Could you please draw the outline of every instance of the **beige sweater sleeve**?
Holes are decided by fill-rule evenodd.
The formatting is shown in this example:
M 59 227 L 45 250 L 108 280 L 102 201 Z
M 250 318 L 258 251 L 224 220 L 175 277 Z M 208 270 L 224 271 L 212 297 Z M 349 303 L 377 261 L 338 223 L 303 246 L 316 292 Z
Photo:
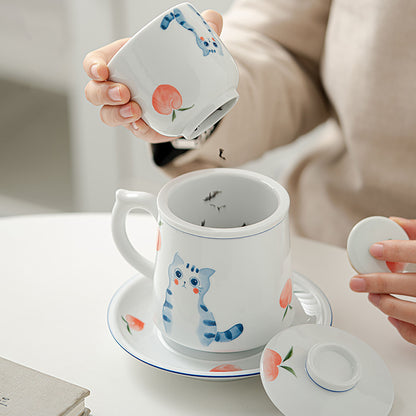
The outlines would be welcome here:
M 206 143 L 199 149 L 190 151 L 178 157 L 163 168 L 171 175 L 176 175 L 192 170 L 221 166 L 237 166 L 245 162 L 259 157 L 266 151 L 277 146 L 287 144 L 324 121 L 328 116 L 328 104 L 320 82 L 319 67 L 329 12 L 330 0 L 236 0 L 233 6 L 224 18 L 223 41 L 237 63 L 240 75 L 238 90 L 240 98 L 237 104 L 224 118 Z M 224 149 L 225 160 L 219 157 L 219 148 Z

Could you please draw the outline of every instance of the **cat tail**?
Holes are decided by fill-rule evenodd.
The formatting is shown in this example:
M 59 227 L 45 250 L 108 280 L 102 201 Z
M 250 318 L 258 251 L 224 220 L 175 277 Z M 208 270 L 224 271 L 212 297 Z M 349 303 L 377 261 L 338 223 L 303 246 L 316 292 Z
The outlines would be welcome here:
M 225 331 L 221 332 L 217 332 L 215 339 L 216 342 L 228 342 L 233 340 L 240 336 L 243 331 L 244 327 L 240 322 L 239 324 L 232 325 L 232 327 Z
M 161 23 L 160 26 L 163 30 L 166 30 L 169 26 L 172 21 L 175 17 L 173 13 L 172 12 L 168 14 L 163 18 Z
M 186 20 L 184 16 L 180 10 L 176 8 L 174 9 L 173 10 L 173 15 L 177 22 L 183 27 L 188 30 L 193 32 L 196 36 L 196 33 L 194 29 Z
M 172 314 L 173 306 L 171 302 L 170 303 L 170 298 L 172 294 L 171 290 L 168 288 L 166 291 L 166 295 L 162 310 L 162 317 L 164 326 L 167 333 L 170 333 L 172 326 Z
M 217 333 L 217 327 L 216 322 L 214 316 L 202 302 L 199 307 L 200 320 L 198 330 L 198 334 L 201 344 L 205 346 L 209 346 L 214 340 Z

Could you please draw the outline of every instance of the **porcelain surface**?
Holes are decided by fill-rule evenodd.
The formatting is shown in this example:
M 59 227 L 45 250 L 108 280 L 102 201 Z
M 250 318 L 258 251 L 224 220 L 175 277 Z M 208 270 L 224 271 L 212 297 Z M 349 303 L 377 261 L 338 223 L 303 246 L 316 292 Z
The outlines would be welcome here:
M 392 379 L 387 367 L 377 352 L 367 344 L 358 338 L 337 328 L 319 325 L 304 324 L 285 329 L 272 338 L 266 346 L 261 358 L 261 379 L 267 394 L 278 409 L 286 416 L 308 415 L 313 416 L 348 416 L 355 415 L 378 416 L 388 415 L 393 404 L 394 392 Z
M 141 107 L 143 120 L 155 130 L 164 135 L 173 137 L 182 136 L 188 139 L 193 139 L 207 130 L 224 116 L 236 103 L 238 99 L 237 87 L 239 75 L 236 64 L 220 38 L 190 3 L 182 3 L 167 10 L 145 26 L 130 39 L 114 56 L 108 64 L 111 80 L 127 85 L 131 92 L 131 96 Z
M 349 235 L 347 243 L 347 251 L 349 260 L 353 268 L 359 273 L 365 274 L 368 273 L 387 273 L 391 271 L 385 261 L 379 260 L 375 258 L 369 253 L 369 249 L 372 244 L 389 239 L 396 240 L 408 240 L 409 238 L 407 234 L 402 227 L 392 220 L 386 217 L 378 216 L 374 216 L 363 219 L 354 226 Z
M 154 323 L 166 338 L 185 347 L 206 352 L 232 353 L 250 350 L 264 346 L 272 336 L 284 327 L 292 299 L 292 274 L 289 223 L 289 196 L 285 188 L 269 177 L 248 170 L 220 168 L 201 170 L 182 175 L 168 182 L 159 192 L 157 197 L 149 193 L 123 190 L 117 191 L 112 217 L 113 236 L 120 253 L 140 272 L 153 281 L 153 303 Z M 137 252 L 127 237 L 126 220 L 129 211 L 135 208 L 143 208 L 152 214 L 158 225 L 158 235 L 155 262 L 151 263 Z M 140 233 L 140 229 L 133 232 Z
M 196 378 L 216 380 L 231 380 L 258 375 L 260 371 L 260 359 L 263 347 L 253 351 L 238 353 L 205 353 L 174 346 L 166 341 L 153 323 L 151 302 L 152 282 L 139 273 L 122 285 L 116 292 L 110 302 L 107 315 L 108 326 L 112 336 L 120 347 L 132 356 L 145 363 L 165 371 Z M 286 327 L 307 323 L 312 323 L 325 326 L 332 325 L 332 313 L 330 305 L 325 295 L 313 282 L 294 272 L 293 279 L 293 288 L 294 298 L 292 303 L 293 307 L 288 310 L 285 322 Z

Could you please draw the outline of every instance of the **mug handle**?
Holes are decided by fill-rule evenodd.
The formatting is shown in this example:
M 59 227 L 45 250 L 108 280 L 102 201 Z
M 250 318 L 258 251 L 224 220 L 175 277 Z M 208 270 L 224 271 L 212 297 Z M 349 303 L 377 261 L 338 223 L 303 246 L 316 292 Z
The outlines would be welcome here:
M 135 249 L 128 238 L 126 228 L 126 219 L 129 212 L 135 208 L 141 208 L 152 214 L 156 221 L 158 214 L 156 197 L 150 193 L 124 190 L 123 188 L 116 191 L 116 201 L 113 208 L 112 215 L 112 232 L 113 238 L 118 249 L 125 259 L 135 268 L 145 276 L 152 280 L 155 266 L 154 263 L 148 260 Z

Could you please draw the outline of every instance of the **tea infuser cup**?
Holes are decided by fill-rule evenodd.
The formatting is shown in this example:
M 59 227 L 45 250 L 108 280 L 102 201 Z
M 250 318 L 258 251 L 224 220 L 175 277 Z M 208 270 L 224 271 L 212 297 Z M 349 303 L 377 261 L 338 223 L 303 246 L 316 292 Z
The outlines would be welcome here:
M 170 181 L 162 188 L 157 196 L 148 193 L 123 190 L 118 190 L 112 216 L 113 237 L 119 250 L 129 263 L 145 276 L 153 280 L 153 298 L 154 322 L 165 339 L 174 347 L 209 352 L 236 352 L 251 351 L 265 345 L 272 336 L 284 326 L 292 298 L 292 290 L 288 209 L 289 197 L 285 189 L 271 178 L 254 172 L 236 169 L 208 169 L 185 174 Z M 131 245 L 126 232 L 126 216 L 133 208 L 142 208 L 152 214 L 158 225 L 158 240 L 156 258 L 154 264 L 146 259 Z
M 108 64 L 110 80 L 125 84 L 131 92 L 131 99 L 137 102 L 142 110 L 142 118 L 151 128 L 164 135 L 174 137 L 182 136 L 187 139 L 196 138 L 220 120 L 237 102 L 238 69 L 232 57 L 219 37 L 198 12 L 190 3 L 183 3 L 169 9 L 154 19 L 133 36 L 114 56 Z

